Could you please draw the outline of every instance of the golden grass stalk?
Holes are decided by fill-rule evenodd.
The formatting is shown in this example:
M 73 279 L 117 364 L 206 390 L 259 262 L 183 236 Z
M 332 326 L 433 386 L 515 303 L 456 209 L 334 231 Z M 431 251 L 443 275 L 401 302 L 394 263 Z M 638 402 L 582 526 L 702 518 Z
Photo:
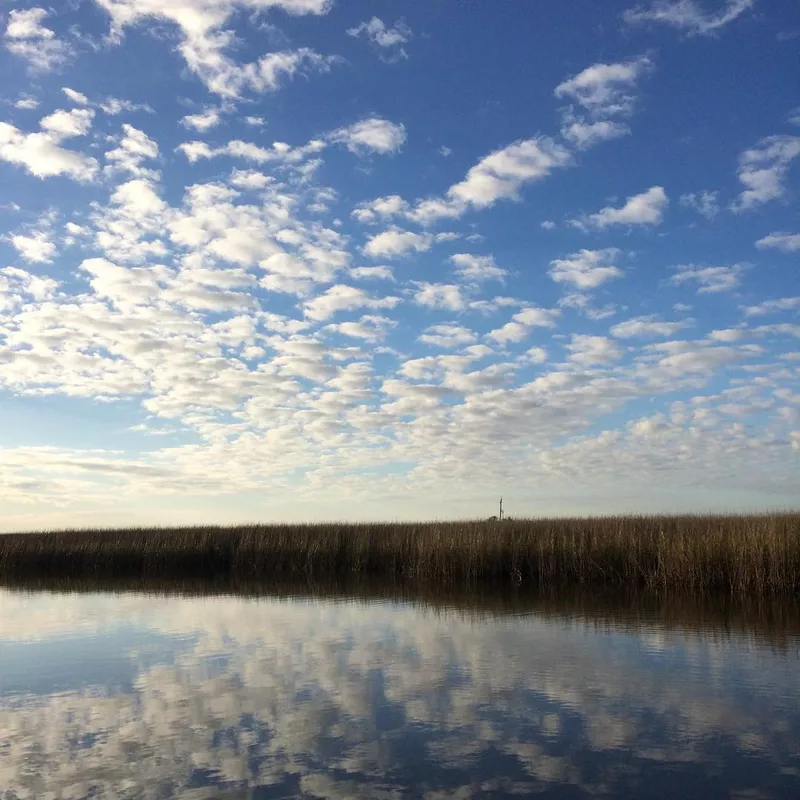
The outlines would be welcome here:
M 519 519 L 501 522 L 467 521 L 412 523 L 340 523 L 66 531 L 0 535 L 0 575 L 96 576 L 125 578 L 187 576 L 281 580 L 294 575 L 317 580 L 350 579 L 357 577 L 398 580 L 454 586 L 497 585 L 568 586 L 676 590 L 699 594 L 794 594 L 800 592 L 800 512 L 751 515 L 630 516 L 564 519 Z

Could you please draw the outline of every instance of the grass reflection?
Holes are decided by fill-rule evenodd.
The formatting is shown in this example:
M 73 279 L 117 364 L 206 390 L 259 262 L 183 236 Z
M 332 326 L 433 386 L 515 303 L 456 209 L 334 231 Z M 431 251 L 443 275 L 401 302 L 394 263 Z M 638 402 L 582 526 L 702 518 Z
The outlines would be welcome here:
M 44 575 L 1 575 L 0 587 L 24 591 L 62 593 L 136 593 L 161 596 L 198 597 L 225 596 L 251 598 L 368 603 L 404 603 L 440 612 L 475 618 L 533 615 L 549 620 L 587 624 L 599 629 L 639 633 L 645 628 L 712 638 L 735 636 L 749 636 L 761 644 L 780 649 L 800 649 L 800 604 L 792 597 L 742 597 L 722 594 L 694 597 L 681 592 L 638 590 L 522 586 L 505 588 L 480 586 L 470 588 L 397 580 L 389 582 L 359 578 L 335 581 L 318 581 L 299 576 L 286 580 L 252 580 L 234 576 L 208 577 L 189 576 L 168 578 L 157 576 L 129 578 L 48 576 Z

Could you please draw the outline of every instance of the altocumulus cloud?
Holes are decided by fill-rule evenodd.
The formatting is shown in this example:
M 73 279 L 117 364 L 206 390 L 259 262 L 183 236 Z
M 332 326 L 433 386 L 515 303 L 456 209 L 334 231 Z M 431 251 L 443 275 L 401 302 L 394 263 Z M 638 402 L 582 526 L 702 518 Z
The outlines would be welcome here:
M 800 479 L 797 293 L 792 272 L 798 249 L 796 100 L 785 88 L 793 63 L 782 45 L 746 73 L 736 99 L 685 78 L 679 38 L 732 69 L 750 36 L 788 42 L 780 15 L 752 0 L 662 0 L 597 11 L 601 26 L 556 4 L 532 29 L 529 8 L 479 9 L 461 26 L 457 3 L 405 9 L 403 18 L 360 13 L 327 0 L 94 0 L 2 11 L 0 67 L 8 78 L 0 120 L 0 394 L 19 398 L 52 429 L 55 415 L 75 412 L 68 436 L 48 444 L 30 433 L 0 433 L 0 482 L 5 488 L 2 528 L 115 522 L 118 512 L 144 523 L 302 517 L 482 515 L 497 490 L 513 495 L 521 512 L 708 509 L 788 504 Z M 532 45 L 552 67 L 519 80 L 519 30 L 534 30 Z

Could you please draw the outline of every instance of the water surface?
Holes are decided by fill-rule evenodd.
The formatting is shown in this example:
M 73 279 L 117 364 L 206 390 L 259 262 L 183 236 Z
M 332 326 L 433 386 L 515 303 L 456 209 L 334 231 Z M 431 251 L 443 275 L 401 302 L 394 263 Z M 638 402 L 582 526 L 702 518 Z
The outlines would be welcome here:
M 656 616 L 589 615 L 570 612 L 481 613 L 387 599 L 377 600 L 164 595 L 98 592 L 62 593 L 0 590 L 0 798 L 27 798 L 324 798 L 611 797 L 800 798 L 800 660 L 794 635 L 760 635 L 758 626 L 666 624 Z

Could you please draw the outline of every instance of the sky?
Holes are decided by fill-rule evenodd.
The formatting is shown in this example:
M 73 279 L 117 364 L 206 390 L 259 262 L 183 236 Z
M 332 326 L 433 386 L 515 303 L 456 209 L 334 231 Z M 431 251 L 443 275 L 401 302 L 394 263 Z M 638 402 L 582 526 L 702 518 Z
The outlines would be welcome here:
M 0 12 L 0 530 L 110 525 L 487 517 L 501 497 L 510 516 L 758 510 L 791 507 L 800 485 L 800 126 L 800 7 L 788 0 L 590 0 L 488 3 L 307 0 L 80 0 L 50 5 L 5 1 Z

